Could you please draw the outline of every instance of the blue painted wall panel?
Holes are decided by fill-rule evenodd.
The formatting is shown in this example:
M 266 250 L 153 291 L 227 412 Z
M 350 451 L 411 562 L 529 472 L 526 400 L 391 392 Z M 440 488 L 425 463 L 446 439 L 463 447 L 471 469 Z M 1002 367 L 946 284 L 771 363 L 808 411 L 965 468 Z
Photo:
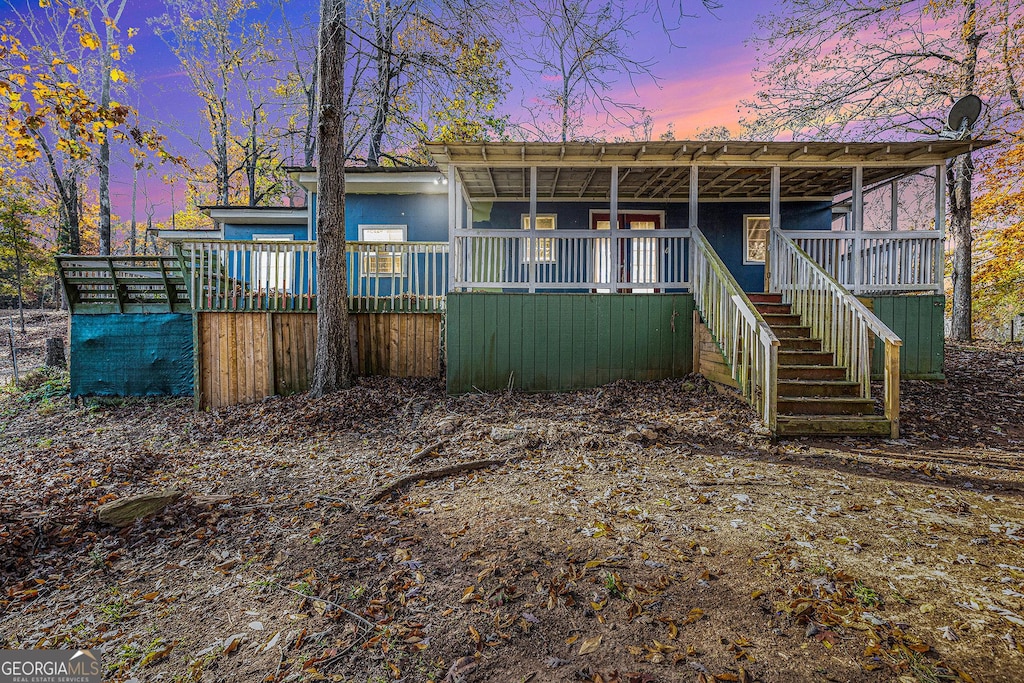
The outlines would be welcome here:
M 192 395 L 194 374 L 192 314 L 104 314 L 98 315 L 74 314 L 71 321 L 70 379 L 72 396 L 90 395 L 109 396 L 177 396 Z
M 748 215 L 768 215 L 769 208 L 768 202 L 735 202 L 707 203 L 701 202 L 698 224 L 716 251 L 744 289 L 753 292 L 763 291 L 764 265 L 743 265 L 743 216 Z M 781 205 L 781 219 L 785 230 L 827 230 L 831 228 L 831 202 L 786 202 Z M 538 213 L 557 213 L 557 229 L 590 229 L 590 210 L 607 211 L 607 204 L 576 202 L 548 202 L 538 201 Z M 530 212 L 527 202 L 496 202 L 491 205 L 489 219 L 474 221 L 473 228 L 518 229 L 522 227 L 522 215 Z M 619 213 L 634 211 L 665 211 L 665 229 L 682 229 L 688 227 L 689 213 L 688 204 L 631 203 L 622 201 L 619 206 Z M 486 205 L 481 205 L 478 210 L 482 209 L 486 211 Z
M 294 240 L 307 240 L 307 225 L 243 225 L 224 223 L 224 240 L 252 240 L 254 235 L 290 236 Z

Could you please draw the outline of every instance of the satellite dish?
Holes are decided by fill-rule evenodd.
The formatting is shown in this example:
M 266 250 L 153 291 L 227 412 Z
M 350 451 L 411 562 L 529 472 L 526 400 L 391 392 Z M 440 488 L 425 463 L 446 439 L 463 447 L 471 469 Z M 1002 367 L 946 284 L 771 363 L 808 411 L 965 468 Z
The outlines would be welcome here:
M 978 96 L 971 94 L 960 98 L 951 108 L 947 118 L 947 128 L 939 136 L 946 139 L 963 139 L 968 136 L 971 128 L 980 116 L 983 105 L 981 100 Z

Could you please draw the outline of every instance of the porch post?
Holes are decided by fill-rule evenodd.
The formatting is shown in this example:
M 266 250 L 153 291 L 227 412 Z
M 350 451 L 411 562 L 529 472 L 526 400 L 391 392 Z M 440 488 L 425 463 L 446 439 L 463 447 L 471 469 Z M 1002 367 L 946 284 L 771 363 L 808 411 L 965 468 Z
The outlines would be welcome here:
M 945 165 L 941 164 L 935 166 L 936 181 L 935 186 L 935 230 L 939 232 L 935 256 L 935 275 L 936 279 L 935 294 L 944 294 L 945 254 L 946 222 L 947 179 Z
M 863 280 L 863 256 L 862 252 L 863 244 L 864 216 L 863 183 L 863 166 L 857 165 L 853 170 L 852 206 L 854 233 L 853 276 L 851 291 L 856 294 L 861 290 L 861 284 Z
M 618 195 L 619 167 L 616 165 L 611 168 L 609 221 L 610 247 L 610 265 L 612 272 L 612 292 L 616 294 L 619 290 L 620 274 L 620 267 L 624 265 L 620 263 L 618 228 Z
M 449 291 L 453 291 L 455 286 L 455 276 L 458 265 L 456 261 L 458 249 L 456 247 L 457 214 L 458 210 L 456 196 L 456 176 L 454 164 L 450 163 L 448 167 L 448 216 L 450 261 L 449 265 L 448 284 Z
M 770 191 L 769 232 L 767 239 L 765 254 L 764 285 L 764 291 L 773 292 L 777 289 L 772 287 L 772 269 L 771 256 L 775 231 L 781 231 L 781 168 L 776 165 L 770 168 Z M 777 291 L 782 291 L 780 286 Z M 742 229 L 746 230 L 745 224 Z
M 894 179 L 890 184 L 890 196 L 891 210 L 890 231 L 898 231 L 898 179 Z
M 695 227 L 698 227 L 698 208 L 699 196 L 698 173 L 698 164 L 691 164 L 689 178 L 689 226 L 691 230 Z
M 530 171 L 529 230 L 529 263 L 527 275 L 529 286 L 528 291 L 533 294 L 536 290 L 536 281 L 537 243 L 536 236 L 537 214 L 537 166 L 531 166 Z
M 694 239 L 692 231 L 698 227 L 698 219 L 699 215 L 698 208 L 699 201 L 698 170 L 698 165 L 691 162 L 689 174 L 689 219 L 688 226 L 691 231 L 691 235 L 688 246 L 690 251 L 689 257 L 689 276 L 687 279 L 690 283 L 690 290 L 693 294 L 693 282 L 696 270 L 694 265 L 696 256 L 696 252 L 694 246 Z M 694 343 L 695 353 L 698 345 L 695 339 Z M 694 365 L 694 372 L 698 372 L 698 366 Z

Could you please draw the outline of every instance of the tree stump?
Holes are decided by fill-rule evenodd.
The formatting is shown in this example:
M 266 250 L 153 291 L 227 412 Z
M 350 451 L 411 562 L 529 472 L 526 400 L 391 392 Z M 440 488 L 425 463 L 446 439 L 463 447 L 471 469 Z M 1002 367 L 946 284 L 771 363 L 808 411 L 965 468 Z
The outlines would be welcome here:
M 64 368 L 66 365 L 64 342 L 63 338 L 47 338 L 45 342 L 45 346 L 44 365 L 48 367 Z

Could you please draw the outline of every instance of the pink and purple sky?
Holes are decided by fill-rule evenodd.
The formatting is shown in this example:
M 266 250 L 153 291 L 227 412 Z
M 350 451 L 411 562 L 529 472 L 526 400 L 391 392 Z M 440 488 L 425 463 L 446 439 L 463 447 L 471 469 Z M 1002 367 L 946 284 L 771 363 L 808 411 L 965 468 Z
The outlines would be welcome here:
M 755 59 L 754 50 L 743 43 L 753 32 L 756 17 L 775 8 L 771 0 L 723 0 L 723 7 L 710 14 L 695 0 L 691 1 L 693 18 L 684 19 L 670 39 L 654 20 L 637 20 L 637 57 L 653 59 L 659 83 L 639 82 L 638 97 L 625 85 L 617 95 L 626 100 L 639 100 L 654 116 L 654 138 L 661 134 L 671 122 L 679 139 L 691 136 L 700 128 L 723 124 L 735 134 L 739 129 L 738 101 L 753 94 L 755 87 L 751 74 Z M 159 122 L 169 135 L 172 151 L 197 160 L 199 150 L 174 128 L 199 134 L 205 129 L 199 98 L 192 94 L 187 78 L 181 73 L 176 58 L 149 25 L 148 19 L 164 12 L 163 0 L 129 0 L 121 28 L 135 27 L 140 32 L 132 41 L 137 51 L 125 64 L 137 83 L 138 101 L 128 103 L 137 106 L 144 121 Z M 145 223 L 143 189 L 148 193 L 156 221 L 163 221 L 171 211 L 170 193 L 159 177 L 171 169 L 164 167 L 146 179 L 145 188 L 140 188 L 139 221 Z M 114 150 L 121 163 L 113 170 L 112 195 L 115 212 L 126 221 L 130 211 L 131 177 L 126 150 Z M 527 78 L 513 74 L 514 91 L 508 95 L 506 106 L 516 119 L 514 108 L 529 97 Z M 315 0 L 290 0 L 296 16 L 317 12 Z M 36 6 L 38 0 L 10 0 L 17 5 Z M 175 192 L 177 208 L 181 208 L 183 191 L 180 186 Z M 10 15 L 10 9 L 2 9 L 0 19 Z M 271 12 L 261 7 L 258 12 Z

